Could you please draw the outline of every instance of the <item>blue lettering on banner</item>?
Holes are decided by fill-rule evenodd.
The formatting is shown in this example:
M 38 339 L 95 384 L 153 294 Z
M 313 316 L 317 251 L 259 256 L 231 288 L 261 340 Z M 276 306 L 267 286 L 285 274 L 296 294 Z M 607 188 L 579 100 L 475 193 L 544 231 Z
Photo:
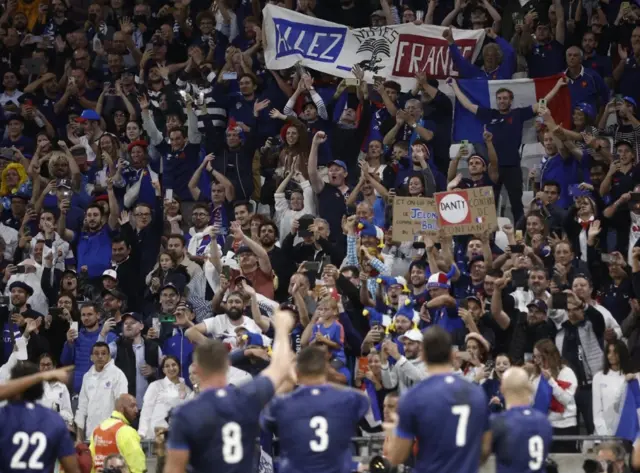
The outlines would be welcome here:
M 276 59 L 292 55 L 298 54 L 309 60 L 330 63 L 337 61 L 345 42 L 347 27 L 328 27 L 296 22 L 279 18 L 274 18 L 276 37 Z

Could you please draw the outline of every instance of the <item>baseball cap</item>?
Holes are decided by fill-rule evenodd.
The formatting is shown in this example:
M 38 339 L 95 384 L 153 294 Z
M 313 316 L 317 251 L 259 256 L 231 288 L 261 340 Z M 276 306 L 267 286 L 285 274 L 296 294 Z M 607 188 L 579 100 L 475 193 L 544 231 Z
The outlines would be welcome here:
M 91 121 L 99 121 L 100 119 L 100 115 L 94 110 L 88 109 L 84 109 L 80 116 L 81 117 L 76 118 L 77 123 L 78 122 Z
M 168 288 L 172 289 L 178 294 L 180 294 L 181 291 L 178 288 L 174 283 L 169 282 L 169 283 L 164 284 L 161 288 L 160 292 Z
M 623 100 L 633 105 L 635 109 L 636 107 L 637 109 L 637 105 L 636 100 L 629 96 L 625 96 L 624 95 Z
M 399 337 L 399 339 L 402 343 L 405 339 L 411 341 L 418 342 L 422 342 L 423 340 L 423 336 L 422 332 L 416 329 L 412 329 L 408 331 L 403 335 Z
M 123 321 L 128 317 L 130 317 L 136 320 L 137 322 L 142 323 L 143 323 L 143 319 L 141 314 L 137 312 L 127 312 L 122 315 L 122 319 Z
M 377 10 L 372 13 L 371 13 L 370 17 L 380 17 L 384 18 L 385 16 L 383 10 Z
M 341 160 L 332 160 L 327 164 L 327 168 L 328 167 L 335 164 L 341 167 L 346 171 L 347 171 L 347 165 Z
M 243 253 L 253 253 L 253 250 L 249 247 L 245 245 L 241 246 L 236 251 L 236 255 L 239 255 Z
M 111 290 L 103 290 L 101 294 L 103 298 L 107 295 L 110 295 L 119 300 L 126 300 L 126 295 L 122 292 L 117 289 L 113 289 Z
M 109 277 L 115 280 L 117 280 L 118 279 L 116 271 L 112 269 L 108 269 L 103 272 L 102 277 Z
M 532 307 L 536 309 L 546 313 L 548 309 L 546 302 L 540 299 L 536 299 L 527 304 L 527 308 Z

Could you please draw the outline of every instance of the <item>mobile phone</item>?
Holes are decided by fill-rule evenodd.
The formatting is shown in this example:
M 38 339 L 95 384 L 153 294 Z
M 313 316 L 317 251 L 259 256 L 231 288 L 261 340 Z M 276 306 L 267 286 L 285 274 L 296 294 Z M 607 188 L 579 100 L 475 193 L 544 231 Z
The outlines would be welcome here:
M 4 147 L 6 148 L 0 148 L 0 157 L 8 160 L 12 160 L 14 159 L 14 155 L 15 153 L 13 149 Z
M 165 199 L 171 201 L 173 200 L 173 190 L 171 189 L 166 189 L 165 194 Z
M 524 245 L 516 244 L 518 245 L 509 245 L 509 247 L 512 253 L 515 254 L 522 254 L 524 251 Z
M 346 78 L 345 80 L 345 84 L 347 87 L 354 86 L 358 86 L 360 85 L 360 81 L 358 79 L 354 78 Z
M 78 332 L 79 328 L 79 325 L 77 321 L 74 321 L 70 323 L 70 328 L 75 331 Z
M 237 78 L 237 72 L 226 72 L 222 74 L 222 79 L 225 80 L 236 80 Z
M 640 203 L 640 192 L 631 192 L 630 195 L 630 203 Z
M 231 270 L 230 266 L 226 265 L 223 265 L 222 270 L 222 272 L 224 276 L 227 280 L 230 280 L 231 272 Z
M 365 372 L 368 370 L 369 363 L 368 361 L 368 357 L 359 357 L 358 360 L 358 367 L 360 371 L 364 373 Z
M 525 287 L 527 282 L 527 270 L 523 268 L 519 269 L 512 270 L 511 277 L 512 283 L 514 287 L 519 288 Z
M 424 11 L 422 10 L 417 10 L 415 14 L 416 16 L 416 21 L 422 21 L 424 17 Z
M 614 257 L 611 254 L 603 253 L 601 255 L 601 261 L 604 263 L 611 263 L 614 261 Z
M 158 317 L 154 317 L 153 319 L 152 317 L 152 328 L 159 332 L 160 332 L 161 328 L 161 323 L 159 318 Z
M 620 8 L 622 11 L 627 10 L 630 8 L 630 2 L 626 1 L 621 3 Z
M 58 317 L 63 313 L 63 309 L 58 307 L 50 307 L 48 311 L 51 316 L 54 317 Z
M 163 314 L 159 317 L 159 321 L 162 323 L 175 323 L 176 321 L 176 319 L 174 315 L 172 314 Z
M 539 107 L 547 107 L 547 102 L 545 98 L 541 98 L 538 103 L 539 105 Z
M 25 274 L 26 272 L 26 266 L 22 265 L 18 266 L 17 267 L 15 273 L 16 274 Z
M 556 294 L 552 294 L 552 307 L 555 309 L 562 309 L 566 310 L 567 308 L 567 294 L 565 293 L 554 293 Z
M 461 145 L 467 147 L 469 143 L 469 141 L 465 139 L 466 140 L 462 140 L 461 143 Z
M 516 230 L 514 235 L 516 240 L 519 241 L 523 239 L 523 231 L 521 230 Z
M 306 263 L 305 261 L 304 267 L 307 271 L 319 273 L 320 267 L 320 262 L 311 261 L 307 261 Z
M 571 184 L 573 185 L 569 185 L 568 190 L 569 195 L 575 198 L 579 197 L 586 196 L 590 193 L 586 190 L 581 189 L 579 184 Z

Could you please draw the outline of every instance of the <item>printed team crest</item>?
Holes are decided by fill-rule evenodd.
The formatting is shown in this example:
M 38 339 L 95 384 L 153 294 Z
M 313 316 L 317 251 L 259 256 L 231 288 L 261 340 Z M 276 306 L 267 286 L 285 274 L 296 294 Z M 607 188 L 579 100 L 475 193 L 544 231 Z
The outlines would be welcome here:
M 243 105 L 239 102 L 237 102 L 236 105 L 236 109 L 240 109 L 242 106 Z
M 110 388 L 111 386 L 111 382 L 109 381 L 107 381 L 105 385 L 106 388 Z
M 352 31 L 354 37 L 361 43 L 356 52 L 357 55 L 371 53 L 370 59 L 363 60 L 358 63 L 361 68 L 365 71 L 376 73 L 386 67 L 381 64 L 384 60 L 391 57 L 391 44 L 398 38 L 398 33 L 393 29 L 386 27 L 376 27 Z

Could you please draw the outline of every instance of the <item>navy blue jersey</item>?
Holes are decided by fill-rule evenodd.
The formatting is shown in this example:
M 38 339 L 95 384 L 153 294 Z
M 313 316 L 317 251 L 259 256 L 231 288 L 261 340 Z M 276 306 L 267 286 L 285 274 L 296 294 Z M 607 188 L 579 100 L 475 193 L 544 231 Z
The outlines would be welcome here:
M 478 473 L 480 466 L 482 440 L 483 434 L 489 430 L 489 408 L 485 393 L 481 387 L 453 374 L 430 375 L 401 396 L 398 407 L 398 425 L 396 431 L 396 436 L 407 439 L 417 439 L 418 449 L 415 471 L 419 473 L 440 473 L 444 472 L 467 473 Z
M 280 440 L 280 473 L 349 473 L 352 469 L 352 458 L 351 437 L 356 434 L 356 425 L 369 409 L 369 399 L 362 393 L 353 389 L 337 387 L 330 385 L 301 387 L 287 395 L 275 398 L 262 415 L 261 423 L 263 427 L 276 433 Z
M 57 460 L 70 456 L 75 456 L 75 448 L 68 429 L 64 421 L 58 413 L 48 408 L 34 403 L 17 401 L 11 402 L 0 409 L 0 473 L 52 473 Z
M 496 460 L 496 473 L 520 473 L 545 472 L 545 462 L 548 455 L 552 439 L 552 427 L 546 415 L 539 411 L 530 407 L 516 407 L 494 416 L 491 420 L 491 425 L 493 437 L 493 450 Z
M 197 398 L 181 406 L 172 413 L 168 435 L 168 449 L 190 451 L 189 471 L 196 473 L 210 473 L 214 467 L 217 473 L 245 473 L 253 471 L 258 458 L 257 441 L 260 433 L 259 424 L 260 412 L 274 394 L 274 386 L 270 379 L 263 376 L 258 376 L 250 382 L 239 387 L 230 386 L 226 388 L 207 390 L 199 394 Z

